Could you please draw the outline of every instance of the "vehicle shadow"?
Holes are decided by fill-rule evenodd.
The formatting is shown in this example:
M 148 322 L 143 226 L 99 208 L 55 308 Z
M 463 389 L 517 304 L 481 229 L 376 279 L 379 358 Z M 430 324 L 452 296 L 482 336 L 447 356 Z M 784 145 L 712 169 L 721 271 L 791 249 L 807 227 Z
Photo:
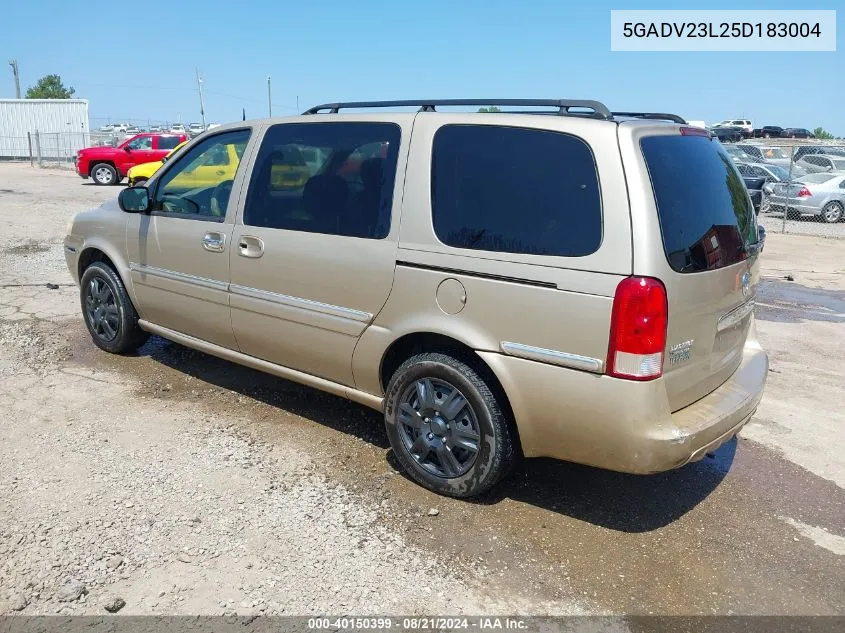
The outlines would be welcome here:
M 736 453 L 737 443 L 735 438 L 702 461 L 674 471 L 652 475 L 629 475 L 551 459 L 538 458 L 523 460 L 510 477 L 491 492 L 469 502 L 479 506 L 494 506 L 513 500 L 613 530 L 624 532 L 648 532 L 672 523 L 695 507 L 714 491 L 730 469 Z M 156 337 L 152 337 L 138 354 L 196 379 L 302 417 L 334 430 L 354 436 L 381 449 L 388 449 L 389 445 L 381 415 L 375 411 L 344 399 L 267 374 L 231 363 Z M 384 457 L 392 469 L 399 471 L 407 479 L 395 457 L 388 451 Z
M 650 475 L 632 475 L 550 459 L 540 458 L 524 460 L 511 477 L 486 498 L 480 499 L 476 503 L 495 504 L 506 498 L 529 504 L 612 530 L 631 533 L 648 532 L 665 526 L 677 520 L 704 500 L 717 488 L 732 466 L 737 448 L 737 439 L 733 438 L 712 455 L 706 456 L 703 460 L 672 471 Z

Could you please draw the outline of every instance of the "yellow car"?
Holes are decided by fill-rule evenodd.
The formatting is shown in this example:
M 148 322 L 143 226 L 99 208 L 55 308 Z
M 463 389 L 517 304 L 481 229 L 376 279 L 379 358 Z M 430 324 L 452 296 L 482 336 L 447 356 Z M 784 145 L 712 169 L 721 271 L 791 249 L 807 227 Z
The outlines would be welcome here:
M 129 186 L 141 185 L 147 181 L 174 153 L 185 145 L 188 141 L 183 141 L 171 150 L 162 160 L 139 164 L 134 166 L 127 172 L 128 182 Z
M 244 148 L 233 145 L 220 146 L 218 152 L 204 155 L 202 162 L 191 166 L 178 175 L 169 185 L 176 189 L 192 189 L 208 187 L 219 183 L 222 176 L 226 180 L 233 180 Z M 276 189 L 295 189 L 304 186 L 311 174 L 306 162 L 300 159 L 293 164 L 274 164 L 271 173 L 271 186 Z M 129 186 L 142 185 L 177 151 L 188 142 L 186 141 L 177 146 L 166 155 L 163 160 L 136 165 L 129 170 L 128 175 Z

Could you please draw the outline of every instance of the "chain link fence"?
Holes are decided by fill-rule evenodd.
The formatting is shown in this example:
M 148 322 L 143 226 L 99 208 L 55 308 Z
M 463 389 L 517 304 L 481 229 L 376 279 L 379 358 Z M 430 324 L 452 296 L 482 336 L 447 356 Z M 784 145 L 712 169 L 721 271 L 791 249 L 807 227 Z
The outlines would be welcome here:
M 845 140 L 763 138 L 746 140 L 725 145 L 744 177 L 757 180 L 754 186 L 761 186 L 761 199 L 758 220 L 768 233 L 787 233 L 845 239 Z
M 76 155 L 80 148 L 95 146 L 116 146 L 122 139 L 121 135 L 102 132 L 71 133 L 63 132 L 56 133 L 35 131 L 23 136 L 0 136 L 0 162 L 24 162 L 33 166 L 74 168 Z

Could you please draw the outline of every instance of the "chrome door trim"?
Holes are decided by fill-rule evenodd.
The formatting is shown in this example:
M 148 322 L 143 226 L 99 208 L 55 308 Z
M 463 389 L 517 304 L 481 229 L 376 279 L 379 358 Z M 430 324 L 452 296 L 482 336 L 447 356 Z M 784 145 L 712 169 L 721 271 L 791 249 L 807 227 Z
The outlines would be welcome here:
M 288 306 L 322 313 L 363 323 L 369 323 L 373 317 L 371 313 L 311 300 L 244 286 L 233 284 L 229 286 L 230 293 L 234 294 Z
M 513 342 L 504 341 L 500 343 L 501 350 L 504 354 L 525 359 L 596 373 L 602 372 L 604 364 L 602 360 L 590 357 L 548 349 L 531 346 Z
M 206 288 L 226 292 L 229 290 L 229 283 L 225 282 L 161 268 L 134 263 L 130 262 L 130 271 L 179 282 L 187 283 Z
M 717 332 L 721 332 L 728 329 L 732 328 L 740 322 L 754 310 L 756 301 L 753 295 L 749 300 L 721 316 L 717 324 Z

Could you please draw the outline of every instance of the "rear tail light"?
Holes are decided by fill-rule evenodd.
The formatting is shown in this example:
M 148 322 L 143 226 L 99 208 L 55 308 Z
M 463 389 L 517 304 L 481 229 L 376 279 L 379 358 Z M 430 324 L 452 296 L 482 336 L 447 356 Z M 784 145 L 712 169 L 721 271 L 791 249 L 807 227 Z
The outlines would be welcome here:
M 642 277 L 629 277 L 620 282 L 615 293 L 612 310 L 608 356 L 608 374 L 618 378 L 637 380 L 650 380 L 662 376 L 668 317 L 667 295 L 664 285 L 657 279 Z
M 806 187 L 802 187 L 799 191 L 797 195 L 799 197 L 805 197 L 810 196 L 812 195 L 810 191 Z

